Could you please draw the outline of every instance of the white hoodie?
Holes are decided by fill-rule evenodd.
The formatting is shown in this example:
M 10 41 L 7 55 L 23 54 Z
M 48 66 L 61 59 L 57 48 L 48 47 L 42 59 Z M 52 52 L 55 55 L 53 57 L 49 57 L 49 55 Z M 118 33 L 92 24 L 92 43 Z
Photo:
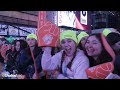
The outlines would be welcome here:
M 77 48 L 77 52 L 75 57 L 73 61 L 71 66 L 71 70 L 68 68 L 66 68 L 67 77 L 66 77 L 62 74 L 58 75 L 58 77 L 56 78 L 60 79 L 64 79 L 70 77 L 68 78 L 75 79 L 88 79 L 88 78 L 85 71 L 88 67 L 89 69 L 89 61 L 88 59 L 85 55 L 82 50 L 78 49 Z M 42 56 L 42 60 L 41 62 L 43 71 L 44 70 L 54 70 L 58 68 L 59 66 L 60 68 L 61 62 L 61 61 L 63 50 L 62 50 L 54 55 L 55 56 L 51 56 L 51 49 L 50 47 L 46 47 Z M 72 57 L 68 57 L 63 61 L 62 68 L 62 72 L 64 72 L 66 64 L 67 63 L 68 65 L 69 59 Z

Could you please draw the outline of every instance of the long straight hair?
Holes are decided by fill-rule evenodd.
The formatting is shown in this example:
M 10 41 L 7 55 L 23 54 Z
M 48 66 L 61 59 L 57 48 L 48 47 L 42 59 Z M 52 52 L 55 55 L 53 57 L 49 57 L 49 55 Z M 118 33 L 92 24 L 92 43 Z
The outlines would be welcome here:
M 102 46 L 102 50 L 100 55 L 98 56 L 97 60 L 94 60 L 93 57 L 89 56 L 88 55 L 86 51 L 85 52 L 88 57 L 90 62 L 90 66 L 94 66 L 97 65 L 108 62 L 112 61 L 112 58 L 109 54 L 105 49 L 103 45 L 102 39 L 101 38 L 101 34 L 99 33 L 95 34 L 91 34 L 87 39 L 92 36 L 95 36 L 100 42 Z M 85 44 L 86 44 L 86 43 L 85 42 Z

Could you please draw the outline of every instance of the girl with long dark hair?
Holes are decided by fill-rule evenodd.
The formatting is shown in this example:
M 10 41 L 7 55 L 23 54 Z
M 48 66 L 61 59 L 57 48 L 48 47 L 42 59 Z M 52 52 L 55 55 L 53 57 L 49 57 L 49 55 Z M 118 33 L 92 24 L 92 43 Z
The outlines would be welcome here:
M 34 34 L 29 34 L 26 39 L 27 42 L 29 47 L 27 48 L 22 52 L 21 53 L 18 59 L 19 62 L 18 69 L 19 73 L 22 74 L 26 75 L 27 80 L 28 79 L 32 79 L 34 73 L 42 71 L 41 70 L 41 63 L 39 59 L 37 58 L 40 58 L 42 54 L 42 51 L 40 47 L 38 47 L 37 38 L 38 37 Z
M 93 34 L 89 36 L 87 40 L 85 45 L 86 53 L 88 56 L 90 63 L 90 67 L 92 67 L 104 64 L 109 62 L 113 63 L 112 64 L 114 68 L 115 55 L 114 51 L 112 49 L 109 44 L 108 44 L 106 39 L 104 38 L 106 37 L 99 33 L 97 34 Z M 96 71 L 102 74 L 103 75 L 104 75 L 106 74 L 101 72 L 103 71 Z M 112 75 L 114 76 L 112 77 L 117 78 L 115 74 Z M 113 71 L 110 72 L 113 73 Z M 112 69 L 112 66 L 111 67 Z
M 91 67 L 97 65 L 107 62 L 113 61 L 112 60 L 112 58 L 111 57 L 105 49 L 103 45 L 103 43 L 101 39 L 101 34 L 93 34 L 89 36 L 85 44 L 86 53 L 90 59 L 89 58 L 90 62 L 90 65 Z
M 9 72 L 13 73 L 13 70 L 17 70 L 18 64 L 19 66 L 17 59 L 20 54 L 24 49 L 28 47 L 28 45 L 26 41 L 22 40 L 16 40 L 13 42 L 14 46 L 14 51 L 11 50 L 13 49 L 9 49 L 6 53 L 8 59 L 6 68 Z

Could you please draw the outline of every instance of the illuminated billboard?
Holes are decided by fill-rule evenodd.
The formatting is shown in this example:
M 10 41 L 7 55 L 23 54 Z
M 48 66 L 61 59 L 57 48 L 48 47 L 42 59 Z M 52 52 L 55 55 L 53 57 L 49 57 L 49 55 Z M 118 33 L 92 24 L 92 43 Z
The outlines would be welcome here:
M 76 28 L 76 16 L 74 11 L 58 11 L 58 26 L 65 26 L 72 27 Z
M 71 27 L 82 30 L 89 30 L 91 29 L 90 26 L 91 28 L 90 24 L 91 26 L 90 21 L 90 13 L 87 12 L 89 11 L 58 11 L 58 26 L 66 26 Z
M 80 11 L 80 20 L 81 24 L 87 25 L 87 11 Z
M 90 11 L 78 11 L 80 12 L 76 12 L 76 18 L 77 16 L 76 24 L 77 22 L 76 27 L 77 29 L 86 30 L 91 30 L 91 16 Z
M 82 30 L 90 30 L 91 28 L 91 22 L 90 11 L 43 11 L 45 14 L 43 19 L 42 15 L 43 16 L 41 12 L 41 16 L 40 14 L 41 18 L 40 20 L 39 20 L 42 25 L 44 19 L 44 17 L 46 22 L 46 20 L 51 22 L 52 22 L 52 23 L 57 25 L 58 26 L 65 26 L 74 28 Z M 38 26 L 40 26 L 39 24 Z

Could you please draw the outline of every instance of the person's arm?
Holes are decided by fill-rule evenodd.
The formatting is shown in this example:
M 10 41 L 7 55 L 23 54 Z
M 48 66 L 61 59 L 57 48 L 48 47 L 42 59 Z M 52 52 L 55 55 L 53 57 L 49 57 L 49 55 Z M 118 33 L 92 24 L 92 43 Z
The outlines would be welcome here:
M 71 71 L 68 67 L 67 70 L 67 74 L 73 73 L 73 77 L 72 75 L 73 78 L 69 77 L 68 75 L 68 77 L 64 76 L 61 72 L 60 74 L 57 70 L 56 73 L 54 75 L 55 78 L 58 79 L 88 79 L 87 75 L 85 70 L 88 68 L 89 68 L 89 61 L 87 57 L 86 56 L 82 56 L 76 60 L 78 61 L 73 64 L 77 66 L 74 67 L 76 68 L 75 72 Z M 79 59 L 81 60 L 78 60 Z
M 42 57 L 41 63 L 43 71 L 44 70 L 53 70 L 57 69 L 58 66 L 60 62 L 60 57 L 61 57 L 59 53 L 58 53 L 53 56 L 52 57 L 51 52 L 52 48 L 50 47 L 45 47 Z
M 88 79 L 86 72 L 86 69 L 89 68 L 89 62 L 88 58 L 87 58 L 83 56 L 84 58 L 81 57 L 80 59 L 83 61 L 79 62 L 76 68 L 76 70 L 73 78 L 76 79 Z

